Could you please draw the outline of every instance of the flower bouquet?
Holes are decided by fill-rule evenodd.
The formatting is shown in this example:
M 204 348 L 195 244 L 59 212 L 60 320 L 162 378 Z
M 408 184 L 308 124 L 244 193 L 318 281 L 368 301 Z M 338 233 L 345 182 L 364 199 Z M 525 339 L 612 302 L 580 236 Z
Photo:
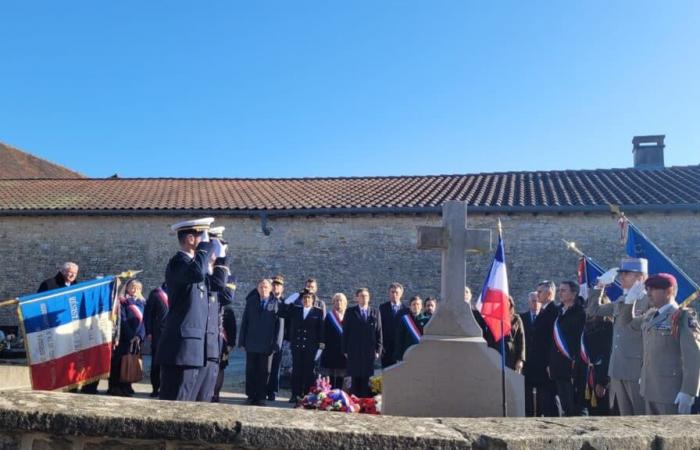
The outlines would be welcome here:
M 298 406 L 308 409 L 354 413 L 379 414 L 381 409 L 381 395 L 370 398 L 358 398 L 340 389 L 332 389 L 328 377 L 319 377 L 309 393 L 301 399 Z

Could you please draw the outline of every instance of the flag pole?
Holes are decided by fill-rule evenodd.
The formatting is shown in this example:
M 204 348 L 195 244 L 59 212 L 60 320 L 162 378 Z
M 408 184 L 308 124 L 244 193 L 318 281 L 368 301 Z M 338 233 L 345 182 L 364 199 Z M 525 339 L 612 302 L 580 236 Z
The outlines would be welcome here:
M 14 298 L 12 299 L 10 299 L 0 302 L 0 307 L 14 306 L 15 305 L 19 303 L 18 299 Z
M 502 404 L 502 409 L 503 417 L 507 417 L 507 400 L 506 395 L 505 372 L 505 345 L 504 324 L 505 306 L 504 304 L 501 313 L 500 321 L 501 333 L 501 382 Z M 502 239 L 502 226 L 500 218 L 498 220 L 498 230 L 499 240 Z
M 667 258 L 670 264 L 691 284 L 695 291 L 683 300 L 679 305 L 680 309 L 687 307 L 700 297 L 700 287 L 678 266 L 669 258 L 665 254 L 661 249 L 640 230 L 635 226 L 635 229 L 644 239 L 663 256 Z M 618 218 L 618 221 L 623 221 L 622 223 L 626 226 L 634 226 L 632 222 L 624 213 L 620 208 L 619 205 L 610 204 L 609 207 L 612 213 L 617 214 Z M 621 231 L 621 242 L 624 244 L 627 238 L 627 231 Z

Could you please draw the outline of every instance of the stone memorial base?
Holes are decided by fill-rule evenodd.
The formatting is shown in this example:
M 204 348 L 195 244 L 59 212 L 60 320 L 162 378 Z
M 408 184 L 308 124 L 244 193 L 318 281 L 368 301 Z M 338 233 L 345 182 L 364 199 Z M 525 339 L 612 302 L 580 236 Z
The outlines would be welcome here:
M 30 372 L 26 360 L 22 359 L 0 359 L 0 390 L 6 389 L 27 388 L 31 388 Z
M 420 344 L 409 347 L 404 356 L 404 361 L 383 370 L 383 414 L 419 417 L 503 417 L 500 354 L 487 346 L 483 338 L 440 337 L 425 335 Z M 524 377 L 506 367 L 506 382 L 507 416 L 520 417 L 525 416 L 524 389 Z

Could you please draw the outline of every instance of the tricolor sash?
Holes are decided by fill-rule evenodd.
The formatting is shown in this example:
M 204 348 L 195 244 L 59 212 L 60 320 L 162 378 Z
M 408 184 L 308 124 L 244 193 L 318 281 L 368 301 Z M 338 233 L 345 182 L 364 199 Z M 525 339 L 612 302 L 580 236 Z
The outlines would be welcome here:
M 143 313 L 139 307 L 135 304 L 129 302 L 127 298 L 124 302 L 125 304 L 126 302 L 127 307 L 136 318 L 137 318 L 140 324 L 143 320 Z
M 160 287 L 155 290 L 157 295 L 162 302 L 164 303 L 166 307 L 169 307 L 169 302 L 167 293 L 161 288 Z
M 343 330 L 342 323 L 338 317 L 336 311 L 332 309 L 331 314 L 327 314 L 328 319 L 333 327 L 336 329 L 337 333 L 341 336 L 343 335 Z
M 557 317 L 554 323 L 553 330 L 553 337 L 555 345 L 560 353 L 564 355 L 568 359 L 573 362 L 573 357 L 569 351 L 568 346 L 560 329 L 559 322 L 559 317 Z
M 406 326 L 415 344 L 419 343 L 422 337 L 422 333 L 416 323 L 411 314 L 408 313 L 403 315 L 402 320 Z
M 579 353 L 582 360 L 586 365 L 586 378 L 585 399 L 590 400 L 593 407 L 597 407 L 597 398 L 595 394 L 595 387 L 596 383 L 594 366 L 602 364 L 602 358 L 599 358 L 595 363 L 591 362 L 591 359 L 585 344 L 584 333 L 582 333 L 580 340 L 580 351 Z

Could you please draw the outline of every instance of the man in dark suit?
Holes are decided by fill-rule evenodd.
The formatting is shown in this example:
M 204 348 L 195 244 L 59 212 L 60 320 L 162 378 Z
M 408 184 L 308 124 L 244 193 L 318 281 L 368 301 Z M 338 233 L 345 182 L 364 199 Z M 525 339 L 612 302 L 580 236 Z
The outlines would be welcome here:
M 396 363 L 395 355 L 396 351 L 396 337 L 401 321 L 401 317 L 411 311 L 400 301 L 404 291 L 403 287 L 399 282 L 390 283 L 388 294 L 389 300 L 383 303 L 379 306 L 379 310 L 381 317 L 381 324 L 383 335 L 382 345 L 383 349 L 381 360 L 382 369 Z
M 271 295 L 272 286 L 270 279 L 263 279 L 258 282 L 257 289 L 252 291 L 246 299 L 246 304 L 242 319 L 238 345 L 246 351 L 246 392 L 248 404 L 265 406 L 266 389 L 271 361 L 271 355 L 280 349 L 284 332 L 279 316 L 280 302 Z
M 75 284 L 79 269 L 78 265 L 72 262 L 65 262 L 61 267 L 60 271 L 53 277 L 42 281 L 37 291 L 37 292 L 41 292 L 66 287 Z
M 532 347 L 528 349 L 527 361 L 529 365 L 528 371 L 530 379 L 537 392 L 535 406 L 537 415 L 543 415 L 547 417 L 559 416 L 556 398 L 556 388 L 548 373 L 549 360 L 553 341 L 553 329 L 554 323 L 559 314 L 559 308 L 554 302 L 556 287 L 553 281 L 541 281 L 537 287 L 537 294 L 541 309 L 534 322 L 534 342 Z
M 380 357 L 382 350 L 382 327 L 379 309 L 369 306 L 370 294 L 368 288 L 361 288 L 356 291 L 355 298 L 357 305 L 347 309 L 343 323 L 342 349 L 347 359 L 347 372 L 351 379 L 351 393 L 361 398 L 371 396 L 371 390 L 369 386 L 369 379 L 374 373 L 374 361 Z
M 531 417 L 534 415 L 534 404 L 533 385 L 531 377 L 528 372 L 528 364 L 529 354 L 535 346 L 534 337 L 534 326 L 535 320 L 540 311 L 541 305 L 537 299 L 537 292 L 529 292 L 528 299 L 528 311 L 520 314 L 524 327 L 524 331 L 526 343 L 526 356 L 523 370 L 523 374 L 525 378 L 525 402 L 526 416 Z
M 151 397 L 158 397 L 160 386 L 160 364 L 156 364 L 157 358 L 157 351 L 169 306 L 165 282 L 163 285 L 151 291 L 146 302 L 144 314 L 144 321 L 146 336 L 151 342 L 151 362 L 150 378 L 152 389 Z
M 554 344 L 550 350 L 549 370 L 550 378 L 556 383 L 557 393 L 560 400 L 562 409 L 565 416 L 575 416 L 581 414 L 581 407 L 576 400 L 573 381 L 574 375 L 574 363 L 579 352 L 581 335 L 583 331 L 586 319 L 586 314 L 584 308 L 577 301 L 579 286 L 575 281 L 563 281 L 559 287 L 559 297 L 562 307 L 553 327 Z
M 161 385 L 159 397 L 166 400 L 179 400 L 192 401 L 196 399 L 197 378 L 201 369 L 205 367 L 207 360 L 206 343 L 210 296 L 207 288 L 206 277 L 210 261 L 215 255 L 212 242 L 209 241 L 207 231 L 214 219 L 208 218 L 177 223 L 171 227 L 176 233 L 181 249 L 169 260 L 165 276 L 168 289 L 170 307 L 165 323 L 157 351 L 156 364 L 161 364 Z
M 302 306 L 284 305 L 283 317 L 290 322 L 290 342 L 293 362 L 292 367 L 292 394 L 289 403 L 296 402 L 307 393 L 314 382 L 314 364 L 320 357 L 323 350 L 324 322 L 323 310 L 314 306 L 315 295 L 305 290 L 301 295 Z
M 282 356 L 282 347 L 280 350 L 273 353 L 271 360 L 270 372 L 266 389 L 267 391 L 267 400 L 274 401 L 279 390 L 279 375 Z M 271 294 L 281 305 L 284 304 L 284 278 L 282 275 L 278 275 L 272 278 L 272 289 Z M 288 321 L 284 320 L 281 323 L 285 331 L 284 335 L 283 344 L 285 339 L 289 339 Z

